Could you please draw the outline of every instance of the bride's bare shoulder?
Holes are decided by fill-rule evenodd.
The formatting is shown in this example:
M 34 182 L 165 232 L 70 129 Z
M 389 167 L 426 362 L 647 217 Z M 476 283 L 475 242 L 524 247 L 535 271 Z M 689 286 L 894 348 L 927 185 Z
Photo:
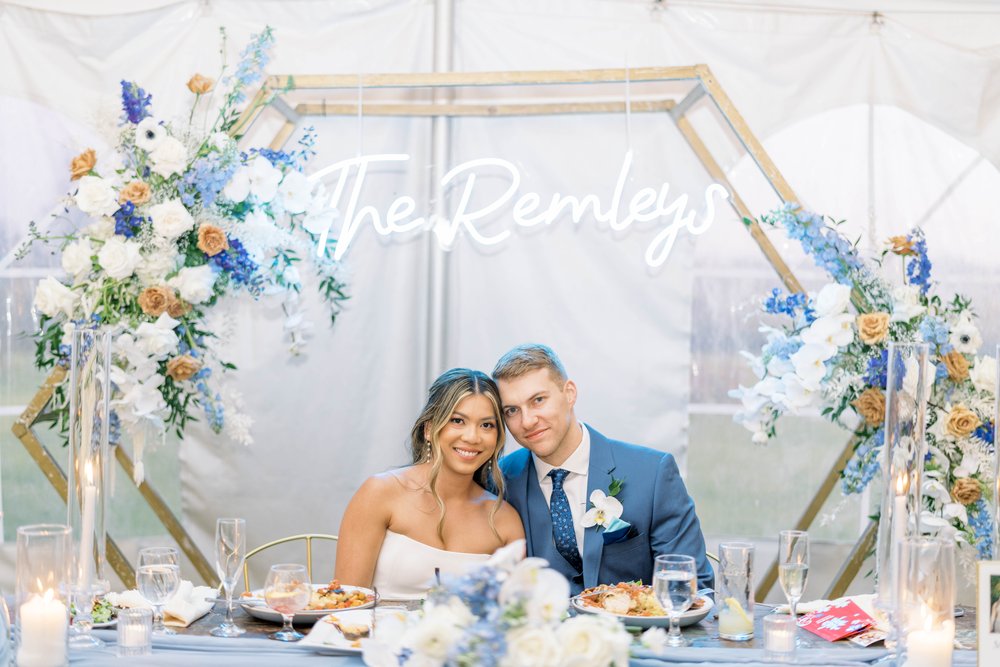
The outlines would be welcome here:
M 415 491 L 423 489 L 427 482 L 427 471 L 422 469 L 426 466 L 418 464 L 389 470 L 372 476 L 364 484 L 369 484 L 385 493 L 397 493 L 403 491 Z

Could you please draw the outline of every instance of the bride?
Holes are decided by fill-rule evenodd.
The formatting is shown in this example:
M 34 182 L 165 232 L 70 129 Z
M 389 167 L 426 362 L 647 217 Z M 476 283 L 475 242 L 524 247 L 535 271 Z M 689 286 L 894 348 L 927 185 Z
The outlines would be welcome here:
M 503 500 L 503 476 L 495 474 L 498 496 L 485 489 L 491 470 L 498 471 L 497 462 L 505 442 L 499 393 L 494 381 L 480 371 L 458 368 L 445 372 L 431 386 L 427 402 L 411 431 L 412 465 L 372 476 L 364 482 L 348 504 L 341 525 L 337 549 L 335 577 L 342 583 L 377 588 L 382 598 L 407 599 L 422 597 L 433 583 L 436 573 L 457 575 L 486 562 L 495 549 L 525 537 L 518 513 Z

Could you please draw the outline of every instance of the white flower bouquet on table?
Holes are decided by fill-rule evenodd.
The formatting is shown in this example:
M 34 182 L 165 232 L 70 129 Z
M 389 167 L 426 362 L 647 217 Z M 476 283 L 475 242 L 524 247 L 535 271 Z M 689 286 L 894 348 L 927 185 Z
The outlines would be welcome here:
M 583 615 L 565 619 L 571 589 L 564 576 L 547 567 L 547 561 L 535 558 L 519 559 L 525 546 L 522 540 L 500 550 L 488 564 L 460 578 L 433 589 L 421 613 L 408 620 L 397 620 L 398 628 L 380 621 L 378 637 L 363 641 L 363 658 L 369 667 L 550 667 L 626 667 L 632 638 L 617 619 L 595 615 Z
M 947 302 L 934 293 L 925 239 L 919 228 L 908 235 L 890 238 L 879 258 L 863 260 L 853 245 L 821 217 L 789 205 L 762 219 L 771 226 L 781 225 L 835 279 L 813 296 L 801 294 L 784 295 L 776 288 L 763 304 L 765 313 L 785 319 L 781 326 L 761 326 L 767 340 L 758 356 L 745 352 L 758 382 L 730 392 L 743 403 L 736 419 L 753 432 L 753 442 L 764 443 L 774 436 L 776 423 L 784 414 L 809 414 L 819 410 L 829 419 L 855 431 L 860 438 L 852 458 L 841 473 L 844 493 L 860 493 L 879 470 L 884 434 L 885 392 L 889 341 L 929 343 L 934 367 L 929 402 L 922 524 L 953 535 L 968 557 L 991 558 L 993 546 L 994 408 L 998 360 L 978 353 L 982 342 L 969 300 L 957 295 Z M 853 289 L 862 312 L 856 315 L 850 312 Z M 901 262 L 902 279 L 890 277 Z
M 66 279 L 44 278 L 37 288 L 34 304 L 41 316 L 35 364 L 42 369 L 68 364 L 68 334 L 73 326 L 113 326 L 115 331 L 111 436 L 116 442 L 123 427 L 133 438 L 139 450 L 147 433 L 163 435 L 170 428 L 180 436 L 199 408 L 212 428 L 238 441 L 249 442 L 249 418 L 239 413 L 240 397 L 217 386 L 220 372 L 235 368 L 221 358 L 209 313 L 223 298 L 240 293 L 280 296 L 286 317 L 285 328 L 293 354 L 301 350 L 309 325 L 297 305 L 302 285 L 297 266 L 303 257 L 311 257 L 333 322 L 346 295 L 333 256 L 334 238 L 322 248 L 315 247 L 338 213 L 328 207 L 322 186 L 315 187 L 303 172 L 316 138 L 309 127 L 292 151 L 237 147 L 240 107 L 249 88 L 262 80 L 273 38 L 270 27 L 252 38 L 234 72 L 219 75 L 227 90 L 214 104 L 214 81 L 196 73 L 186 85 L 194 97 L 188 118 L 168 122 L 152 115 L 151 96 L 134 83 L 122 81 L 122 113 L 113 153 L 101 158 L 90 148 L 72 160 L 69 174 L 77 187 L 67 201 L 67 211 L 78 210 L 65 234 L 45 234 L 32 223 L 29 241 L 19 254 L 25 255 L 33 242 L 59 242 Z M 56 418 L 65 426 L 68 410 L 64 400 L 55 401 Z M 196 113 L 215 120 L 206 128 L 195 128 Z

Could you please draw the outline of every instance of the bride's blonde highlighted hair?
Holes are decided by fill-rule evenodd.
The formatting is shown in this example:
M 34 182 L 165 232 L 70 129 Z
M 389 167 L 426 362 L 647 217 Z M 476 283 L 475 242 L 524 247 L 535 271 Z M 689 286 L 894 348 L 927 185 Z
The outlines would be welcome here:
M 437 378 L 430 387 L 427 400 L 411 431 L 411 451 L 413 464 L 431 462 L 431 470 L 428 482 L 430 490 L 440 509 L 440 518 L 437 530 L 439 538 L 443 540 L 443 526 L 446 512 L 444 503 L 435 488 L 443 462 L 437 437 L 448 423 L 458 404 L 467 397 L 473 395 L 483 395 L 490 401 L 493 411 L 497 434 L 496 446 L 488 462 L 476 470 L 473 477 L 474 481 L 484 488 L 495 492 L 497 497 L 489 516 L 490 527 L 496 537 L 501 539 L 495 527 L 494 518 L 502 503 L 504 492 L 503 477 L 499 470 L 498 461 L 504 447 L 505 433 L 499 391 L 494 381 L 483 372 L 464 368 L 455 368 L 447 371 Z

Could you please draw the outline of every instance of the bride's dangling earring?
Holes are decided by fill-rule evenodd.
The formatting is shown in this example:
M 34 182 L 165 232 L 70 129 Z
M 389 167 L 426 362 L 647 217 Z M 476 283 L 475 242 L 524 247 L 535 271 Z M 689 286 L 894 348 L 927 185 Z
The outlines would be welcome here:
M 427 462 L 430 462 L 432 458 L 432 446 L 430 440 L 425 440 L 424 460 Z

